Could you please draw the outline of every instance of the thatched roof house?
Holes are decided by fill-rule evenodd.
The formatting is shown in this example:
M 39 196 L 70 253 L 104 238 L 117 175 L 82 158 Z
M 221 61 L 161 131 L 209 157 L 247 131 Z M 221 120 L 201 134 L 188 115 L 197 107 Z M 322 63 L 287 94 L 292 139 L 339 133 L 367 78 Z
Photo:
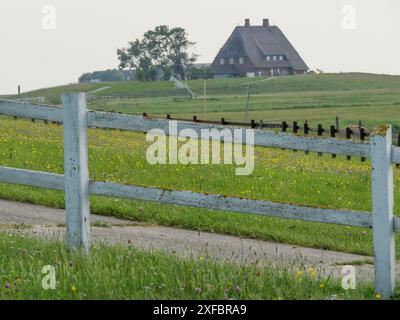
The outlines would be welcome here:
M 250 77 L 263 76 L 267 77 L 306 73 L 309 69 L 296 50 L 282 32 L 277 26 L 270 26 L 268 19 L 264 19 L 262 26 L 250 26 L 250 19 L 245 19 L 245 25 L 236 27 L 231 35 L 214 60 L 212 64 L 216 77 L 232 77 L 245 76 Z

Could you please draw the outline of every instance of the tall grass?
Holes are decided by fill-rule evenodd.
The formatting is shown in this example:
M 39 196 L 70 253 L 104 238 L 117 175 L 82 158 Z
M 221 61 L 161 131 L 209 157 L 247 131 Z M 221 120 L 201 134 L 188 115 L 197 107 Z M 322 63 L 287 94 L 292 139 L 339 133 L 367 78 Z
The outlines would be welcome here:
M 93 248 L 89 256 L 75 252 L 70 252 L 60 242 L 39 240 L 26 236 L 0 232 L 0 299 L 208 299 L 374 299 L 375 295 L 371 285 L 360 282 L 356 290 L 344 290 L 338 281 L 316 277 L 316 269 L 296 270 L 288 268 L 278 269 L 272 267 L 242 266 L 223 263 L 210 259 L 206 256 L 195 259 L 182 260 L 174 256 L 154 252 L 146 253 L 132 247 L 99 245 Z M 47 274 L 42 272 L 43 267 L 49 265 L 55 267 L 56 289 L 43 290 L 42 281 Z

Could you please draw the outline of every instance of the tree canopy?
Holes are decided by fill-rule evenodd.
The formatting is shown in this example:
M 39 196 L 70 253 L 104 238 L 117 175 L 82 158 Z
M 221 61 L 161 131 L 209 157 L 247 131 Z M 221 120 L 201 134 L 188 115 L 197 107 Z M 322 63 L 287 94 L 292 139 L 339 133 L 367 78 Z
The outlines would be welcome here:
M 152 30 L 146 32 L 141 40 L 137 39 L 129 42 L 128 46 L 117 50 L 119 62 L 119 69 L 135 69 L 137 78 L 142 81 L 150 81 L 158 79 L 162 75 L 162 79 L 169 80 L 172 75 L 182 80 L 186 78 L 186 71 L 187 67 L 195 62 L 197 57 L 194 53 L 190 52 L 195 43 L 189 40 L 186 30 L 180 27 L 171 28 L 165 25 L 161 25 Z
M 97 71 L 90 73 L 86 73 L 82 74 L 79 78 L 79 83 L 92 81 L 97 80 L 105 82 L 116 81 L 121 81 L 125 80 L 124 74 L 119 70 L 107 70 L 105 71 Z

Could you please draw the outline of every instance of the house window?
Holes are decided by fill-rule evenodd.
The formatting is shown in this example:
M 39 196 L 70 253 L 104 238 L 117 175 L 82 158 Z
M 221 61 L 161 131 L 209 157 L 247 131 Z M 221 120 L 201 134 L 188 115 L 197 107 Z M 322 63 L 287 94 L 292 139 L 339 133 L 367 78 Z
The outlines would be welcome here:
M 244 59 L 245 58 L 241 57 L 239 59 L 239 64 L 243 65 L 244 63 Z
M 222 58 L 220 60 L 220 65 L 224 65 L 225 64 L 225 60 L 226 59 Z
M 234 58 L 230 58 L 229 62 L 230 62 L 231 65 L 234 65 L 235 61 L 235 59 Z
M 284 60 L 284 56 L 282 55 L 280 55 L 279 58 L 280 61 L 283 61 Z
M 276 61 L 277 60 L 277 56 L 273 56 L 273 61 Z
M 266 56 L 266 60 L 269 61 L 271 61 L 271 56 Z

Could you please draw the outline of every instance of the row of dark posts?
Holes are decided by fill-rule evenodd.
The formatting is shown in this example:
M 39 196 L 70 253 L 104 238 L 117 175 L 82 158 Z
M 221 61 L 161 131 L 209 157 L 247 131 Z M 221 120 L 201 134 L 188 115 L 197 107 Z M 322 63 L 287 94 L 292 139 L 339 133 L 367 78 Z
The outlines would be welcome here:
M 336 121 L 336 126 L 331 124 L 330 129 L 330 137 L 335 138 L 339 132 L 338 127 L 338 118 Z M 361 141 L 365 141 L 368 135 L 365 128 L 360 125 L 359 134 Z M 347 127 L 345 130 L 345 135 L 346 139 L 351 139 L 354 132 L 351 128 Z M 292 129 L 295 134 L 299 133 L 300 127 L 297 121 L 292 122 Z M 308 135 L 311 130 L 307 121 L 306 120 L 303 126 L 303 131 L 305 135 Z M 317 135 L 322 136 L 326 131 L 321 124 L 318 124 L 317 129 Z M 286 121 L 282 121 L 281 128 L 282 132 L 287 132 L 290 127 Z M 251 120 L 250 125 L 253 129 L 258 126 L 263 128 L 263 124 L 261 121 L 258 125 L 255 120 Z M 228 123 L 225 118 L 221 118 L 221 125 L 227 125 Z M 196 114 L 193 118 L 193 122 L 199 122 Z M 400 133 L 398 136 L 397 145 L 400 146 Z M 172 119 L 171 115 L 167 114 L 166 118 L 170 120 Z M 362 156 L 361 161 L 365 163 L 366 158 Z M 56 122 L 52 121 L 53 124 L 61 125 L 61 123 Z M 346 156 L 347 160 L 351 160 L 352 156 Z M 147 113 L 143 113 L 144 118 L 148 116 Z M 47 120 L 42 121 L 46 124 L 50 122 Z M 18 120 L 18 117 L 14 115 L 14 120 Z M 336 154 L 332 154 L 332 158 L 336 158 Z M 32 122 L 35 123 L 36 119 L 31 119 Z M 323 156 L 319 151 L 318 156 Z M 309 154 L 309 151 L 305 151 L 306 154 Z M 400 167 L 400 165 L 396 165 L 396 167 Z M 292 151 L 297 152 L 297 149 Z M 117 112 L 120 114 L 122 112 Z
M 61 123 L 56 121 L 51 121 L 51 123 L 57 125 L 61 125 Z M 43 120 L 44 125 L 45 124 L 49 124 L 49 121 L 47 120 Z M 37 119 L 32 118 L 31 121 L 33 123 L 35 123 Z M 17 116 L 13 116 L 13 119 L 16 120 L 19 118 Z
M 335 138 L 339 131 L 337 126 L 333 125 L 330 128 L 330 137 Z M 367 134 L 365 128 L 360 126 L 360 140 L 365 141 Z M 318 124 L 317 129 L 317 135 L 322 136 L 326 131 L 321 124 Z M 351 139 L 353 132 L 352 128 L 347 127 L 345 133 L 346 139 Z M 308 135 L 311 130 L 307 121 L 305 121 L 303 129 L 305 135 Z M 297 134 L 299 131 L 300 127 L 296 121 L 294 121 L 292 126 L 293 132 Z M 282 132 L 287 132 L 289 126 L 285 120 L 282 124 Z M 363 156 L 360 161 L 364 162 L 367 160 Z M 351 156 L 346 156 L 347 160 L 351 160 Z M 332 154 L 332 158 L 336 158 L 336 154 Z M 400 147 L 400 145 L 400 134 L 398 143 Z M 319 151 L 318 156 L 323 156 Z M 307 154 L 310 152 L 306 151 L 304 152 Z
M 339 120 L 336 116 L 336 125 L 331 125 L 329 131 L 330 133 L 330 137 L 335 138 L 339 131 Z M 365 128 L 359 122 L 359 132 L 360 140 L 365 141 L 368 134 Z M 265 126 L 261 120 L 258 124 L 255 120 L 250 120 L 250 127 L 254 129 L 258 127 L 262 128 Z M 303 131 L 306 136 L 313 130 L 309 127 L 308 121 L 305 121 L 303 127 Z M 354 132 L 349 126 L 345 130 L 345 135 L 346 139 L 351 139 Z M 297 121 L 292 122 L 292 129 L 295 134 L 299 133 L 300 127 Z M 318 124 L 317 129 L 317 135 L 322 136 L 327 130 L 323 128 L 322 124 Z M 290 127 L 286 121 L 283 121 L 281 125 L 280 125 L 282 132 L 287 132 Z M 222 125 L 226 125 L 230 124 L 224 119 L 226 118 L 221 118 L 220 122 Z M 195 114 L 193 117 L 193 122 L 198 122 L 198 118 Z M 400 146 L 400 133 L 398 137 L 397 145 Z M 172 119 L 171 115 L 167 114 L 166 118 L 170 120 Z M 361 157 L 361 161 L 364 162 L 366 161 L 366 157 Z M 331 154 L 332 158 L 334 159 L 338 156 L 335 154 Z M 351 160 L 352 158 L 350 155 L 346 156 L 347 160 Z M 143 117 L 148 117 L 148 113 L 143 113 Z M 319 152 L 317 156 L 322 156 L 323 154 Z M 309 154 L 309 151 L 305 151 L 306 154 Z M 400 165 L 396 165 L 396 167 L 400 167 Z M 297 149 L 292 151 L 297 152 Z

